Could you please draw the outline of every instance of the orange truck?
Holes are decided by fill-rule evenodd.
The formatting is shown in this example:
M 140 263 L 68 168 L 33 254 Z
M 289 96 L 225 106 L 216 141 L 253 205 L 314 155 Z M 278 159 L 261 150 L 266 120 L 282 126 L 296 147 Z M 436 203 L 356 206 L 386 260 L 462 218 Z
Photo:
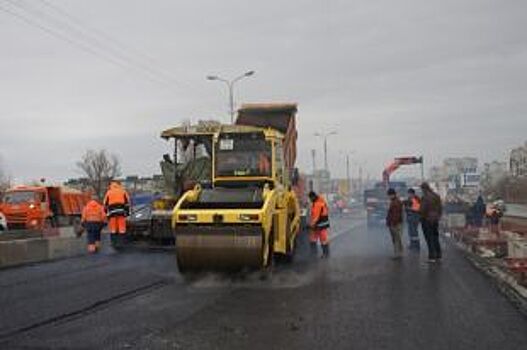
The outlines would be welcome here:
M 77 224 L 79 222 L 82 210 L 90 198 L 90 194 L 88 193 L 64 187 L 50 186 L 17 186 L 6 191 L 1 204 L 0 202 L 0 210 L 4 215 L 6 219 L 8 229 L 21 229 L 42 230 L 46 228 L 53 227 Z

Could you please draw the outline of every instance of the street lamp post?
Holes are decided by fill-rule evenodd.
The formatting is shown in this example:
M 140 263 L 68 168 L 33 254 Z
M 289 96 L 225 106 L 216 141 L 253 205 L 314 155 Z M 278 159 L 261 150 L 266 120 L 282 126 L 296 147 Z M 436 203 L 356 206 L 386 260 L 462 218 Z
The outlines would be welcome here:
M 332 135 L 336 135 L 337 134 L 336 130 L 328 133 L 318 133 L 318 132 L 313 135 L 318 136 L 323 138 L 324 163 L 324 174 L 323 179 L 321 186 L 322 187 L 324 192 L 325 192 L 329 191 L 330 183 L 330 176 L 328 163 L 327 146 L 327 141 L 328 137 Z
M 234 117 L 235 113 L 234 108 L 234 84 L 238 81 L 243 79 L 244 78 L 249 77 L 255 74 L 255 71 L 250 70 L 252 71 L 248 71 L 241 75 L 231 80 L 225 79 L 218 76 L 213 75 L 207 76 L 207 80 L 215 81 L 219 81 L 224 83 L 227 85 L 229 93 L 229 108 L 230 112 L 231 124 L 235 123 L 234 122 Z
M 315 133 L 314 136 L 322 137 L 323 139 L 324 162 L 324 170 L 327 172 L 325 173 L 329 172 L 328 166 L 327 147 L 327 141 L 328 137 L 332 135 L 336 135 L 338 133 L 335 131 L 331 131 L 333 132 L 325 133 Z
M 348 153 L 345 154 L 346 162 L 346 177 L 348 192 L 348 196 L 351 194 L 352 190 L 352 173 L 350 156 L 354 155 L 356 151 L 354 150 L 353 150 Z

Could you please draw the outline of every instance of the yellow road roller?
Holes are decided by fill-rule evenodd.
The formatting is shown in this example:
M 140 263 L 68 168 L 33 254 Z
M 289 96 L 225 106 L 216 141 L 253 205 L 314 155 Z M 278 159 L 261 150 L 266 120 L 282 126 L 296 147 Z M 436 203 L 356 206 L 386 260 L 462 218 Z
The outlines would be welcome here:
M 173 210 L 172 222 L 175 238 L 178 267 L 181 272 L 216 270 L 264 269 L 271 266 L 275 259 L 290 260 L 294 254 L 296 237 L 300 228 L 300 211 L 294 188 L 296 171 L 292 168 L 296 152 L 296 129 L 293 133 L 296 104 L 242 105 L 237 124 L 187 128 L 176 128 L 165 131 L 164 137 L 176 139 L 176 150 L 193 148 L 191 153 L 210 159 L 211 179 L 194 184 L 193 188 L 183 193 Z

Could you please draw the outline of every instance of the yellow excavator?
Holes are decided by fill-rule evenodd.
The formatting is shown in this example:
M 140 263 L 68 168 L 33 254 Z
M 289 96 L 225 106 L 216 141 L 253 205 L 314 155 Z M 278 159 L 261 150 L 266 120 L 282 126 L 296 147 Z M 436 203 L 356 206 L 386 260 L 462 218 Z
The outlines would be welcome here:
M 296 104 L 248 104 L 239 109 L 236 125 L 197 126 L 192 128 L 175 128 L 164 131 L 162 137 L 176 139 L 176 150 L 184 149 L 197 157 L 209 159 L 211 164 L 210 181 L 201 181 L 182 194 L 173 210 L 172 223 L 175 240 L 178 266 L 181 273 L 204 270 L 236 270 L 250 268 L 268 268 L 279 258 L 290 260 L 294 255 L 296 237 L 300 229 L 300 211 L 294 187 L 298 172 L 293 168 L 296 155 L 296 131 L 295 124 Z M 173 159 L 179 159 L 177 153 Z

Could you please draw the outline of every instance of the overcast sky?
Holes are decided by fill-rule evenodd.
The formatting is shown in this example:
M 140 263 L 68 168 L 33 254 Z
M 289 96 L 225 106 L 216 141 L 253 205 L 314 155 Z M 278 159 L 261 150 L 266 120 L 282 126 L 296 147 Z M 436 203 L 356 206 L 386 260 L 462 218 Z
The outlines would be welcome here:
M 226 86 L 204 79 L 209 73 L 229 77 L 254 69 L 257 74 L 238 83 L 236 90 L 236 102 L 294 101 L 299 103 L 299 167 L 311 171 L 310 149 L 317 149 L 319 167 L 322 163 L 321 141 L 312 135 L 317 130 L 338 131 L 330 140 L 330 166 L 337 175 L 344 175 L 344 153 L 355 149 L 354 164 L 362 163 L 372 177 L 379 177 L 384 164 L 395 156 L 424 154 L 428 166 L 448 156 L 475 155 L 483 161 L 506 158 L 509 150 L 527 139 L 527 2 L 522 0 L 385 1 L 365 0 L 323 1 L 226 1 L 36 0 L 0 0 L 0 156 L 9 173 L 19 181 L 44 177 L 56 181 L 79 176 L 75 163 L 87 148 L 106 148 L 120 156 L 125 174 L 147 175 L 158 172 L 158 161 L 170 148 L 159 136 L 161 130 L 175 125 L 186 119 L 228 119 Z

